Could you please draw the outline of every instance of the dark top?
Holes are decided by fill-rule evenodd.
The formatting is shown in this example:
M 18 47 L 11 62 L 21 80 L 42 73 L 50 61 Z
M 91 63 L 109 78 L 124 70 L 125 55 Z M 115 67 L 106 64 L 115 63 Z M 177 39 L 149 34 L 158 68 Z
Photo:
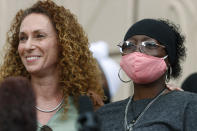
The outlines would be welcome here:
M 171 92 L 163 95 L 158 98 L 145 113 L 133 128 L 134 130 L 135 131 L 197 131 L 197 95 L 192 93 L 186 92 L 177 91 L 173 91 Z M 98 110 L 96 112 L 101 122 L 101 131 L 124 131 L 124 114 L 127 102 L 128 102 L 129 98 L 127 98 L 127 99 L 109 104 L 105 105 Z M 127 118 L 129 124 L 133 119 L 134 119 L 143 111 L 146 106 L 152 99 L 144 99 L 142 100 L 132 101 L 129 106 Z

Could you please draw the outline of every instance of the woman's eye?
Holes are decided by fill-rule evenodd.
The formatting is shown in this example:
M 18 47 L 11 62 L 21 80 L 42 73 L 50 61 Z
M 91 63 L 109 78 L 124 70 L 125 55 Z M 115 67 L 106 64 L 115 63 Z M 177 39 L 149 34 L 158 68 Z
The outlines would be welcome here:
M 36 38 L 41 38 L 46 37 L 42 34 L 38 34 L 37 33 Z
M 146 42 L 145 45 L 146 47 L 151 48 L 156 48 L 157 46 L 158 45 L 153 42 Z
M 124 43 L 123 43 L 122 47 L 125 48 L 131 48 L 137 46 L 131 42 L 126 42 Z
M 19 41 L 22 42 L 28 39 L 26 38 L 28 37 L 22 36 L 20 38 L 19 36 Z

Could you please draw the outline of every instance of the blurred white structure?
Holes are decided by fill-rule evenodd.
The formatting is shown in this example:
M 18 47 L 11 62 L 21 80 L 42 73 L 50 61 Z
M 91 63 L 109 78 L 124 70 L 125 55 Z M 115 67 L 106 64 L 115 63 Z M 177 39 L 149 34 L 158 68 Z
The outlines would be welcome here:
M 90 49 L 93 53 L 94 59 L 95 57 L 98 62 L 98 63 L 102 69 L 107 80 L 107 82 L 110 92 L 111 97 L 113 97 L 116 93 L 119 87 L 121 82 L 118 77 L 118 72 L 120 68 L 119 64 L 116 63 L 109 55 L 109 51 L 107 43 L 103 41 L 97 41 L 99 42 L 91 43 L 90 48 Z

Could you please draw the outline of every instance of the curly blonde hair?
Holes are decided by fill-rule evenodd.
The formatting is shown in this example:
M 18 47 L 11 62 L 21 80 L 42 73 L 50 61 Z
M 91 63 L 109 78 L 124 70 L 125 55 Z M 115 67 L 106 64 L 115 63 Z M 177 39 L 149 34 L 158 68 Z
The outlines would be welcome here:
M 100 70 L 99 72 L 98 66 L 89 49 L 89 45 L 87 37 L 81 26 L 78 22 L 76 18 L 69 10 L 64 8 L 63 6 L 59 6 L 50 0 L 43 1 L 39 1 L 29 8 L 25 10 L 20 10 L 16 15 L 14 19 L 10 29 L 7 34 L 6 48 L 6 52 L 4 58 L 3 64 L 0 68 L 0 81 L 10 76 L 24 76 L 30 79 L 30 74 L 26 70 L 21 60 L 18 52 L 19 36 L 19 32 L 21 23 L 26 16 L 32 13 L 36 13 L 43 14 L 49 17 L 55 29 L 57 34 L 58 44 L 60 50 L 59 55 L 59 61 L 58 65 L 60 66 L 60 77 L 59 84 L 65 96 L 65 103 L 68 103 L 68 96 L 73 96 L 76 101 L 80 95 L 85 94 L 90 95 L 95 105 L 99 106 L 102 103 L 97 99 L 104 98 L 104 94 L 101 85 Z

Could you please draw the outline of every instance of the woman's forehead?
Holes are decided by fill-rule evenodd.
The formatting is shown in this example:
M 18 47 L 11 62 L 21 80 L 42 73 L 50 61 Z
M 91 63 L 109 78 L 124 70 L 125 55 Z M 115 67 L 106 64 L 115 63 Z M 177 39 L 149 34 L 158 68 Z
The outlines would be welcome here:
M 151 40 L 158 41 L 156 40 L 155 39 L 145 35 L 135 35 L 131 37 L 127 40 L 139 40 L 143 41 L 147 40 Z
M 26 30 L 41 30 L 46 29 L 44 30 L 49 30 L 53 27 L 51 22 L 49 18 L 47 18 L 49 17 L 43 14 L 33 13 L 28 15 L 27 15 L 22 22 L 20 28 L 20 32 L 22 32 Z

